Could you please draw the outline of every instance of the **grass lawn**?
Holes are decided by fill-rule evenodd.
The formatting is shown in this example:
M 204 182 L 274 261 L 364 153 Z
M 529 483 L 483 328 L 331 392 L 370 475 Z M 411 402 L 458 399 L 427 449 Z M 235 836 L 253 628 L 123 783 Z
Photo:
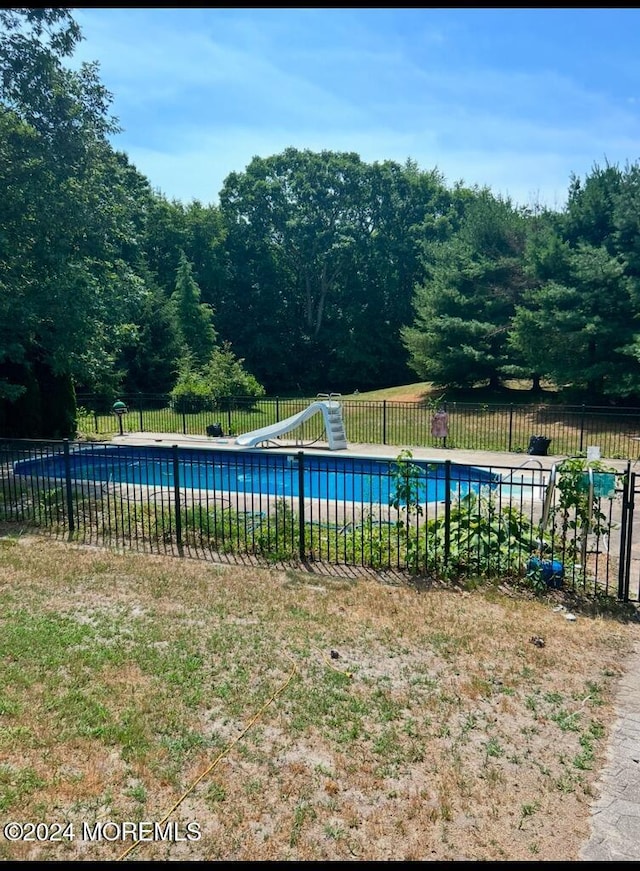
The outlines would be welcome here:
M 343 418 L 349 443 L 432 446 L 440 441 L 430 434 L 431 415 L 443 396 L 449 413 L 448 448 L 525 453 L 532 435 L 543 434 L 550 439 L 552 454 L 572 456 L 583 453 L 588 445 L 602 446 L 603 455 L 617 460 L 637 457 L 637 435 L 640 430 L 640 417 L 634 410 L 597 407 L 596 413 L 582 413 L 580 404 L 563 406 L 560 393 L 549 384 L 540 392 L 532 392 L 530 382 L 513 381 L 496 391 L 487 387 L 443 392 L 424 382 L 341 396 Z M 269 425 L 305 409 L 316 397 L 259 401 L 252 407 L 179 414 L 166 407 L 153 410 L 132 406 L 123 421 L 126 432 L 169 432 L 205 436 L 207 424 L 219 421 L 226 435 L 239 435 Z M 119 431 L 113 414 L 106 412 L 97 416 L 82 410 L 79 419 L 79 438 L 85 440 L 106 440 Z M 319 415 L 305 421 L 295 435 L 309 444 L 325 438 L 323 418 Z
M 541 601 L 500 588 L 413 587 L 372 576 L 321 576 L 299 571 L 220 566 L 199 561 L 110 551 L 18 534 L 8 526 L 0 536 L 0 642 L 4 667 L 0 696 L 0 808 L 3 821 L 16 821 L 40 836 L 29 841 L 0 839 L 0 860 L 463 860 L 575 860 L 589 834 L 591 805 L 614 717 L 613 694 L 626 657 L 640 633 L 634 610 L 609 604 L 609 614 L 555 591 Z

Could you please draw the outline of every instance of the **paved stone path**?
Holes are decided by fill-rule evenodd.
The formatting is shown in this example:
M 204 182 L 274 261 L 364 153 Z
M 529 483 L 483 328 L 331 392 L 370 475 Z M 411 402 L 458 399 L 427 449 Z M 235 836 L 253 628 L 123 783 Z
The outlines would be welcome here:
M 608 760 L 602 771 L 597 785 L 598 795 L 592 807 L 592 830 L 590 838 L 583 846 L 579 859 L 586 861 L 640 861 L 640 641 L 635 649 L 627 664 L 627 671 L 620 680 L 616 698 L 617 719 L 611 734 L 608 747 Z

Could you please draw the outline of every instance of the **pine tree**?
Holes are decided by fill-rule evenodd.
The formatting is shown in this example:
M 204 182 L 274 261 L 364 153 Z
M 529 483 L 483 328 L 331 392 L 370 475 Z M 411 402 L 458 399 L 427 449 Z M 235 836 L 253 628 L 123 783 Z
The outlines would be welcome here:
M 172 297 L 173 309 L 180 341 L 184 351 L 190 353 L 196 366 L 203 367 L 209 360 L 217 342 L 217 336 L 213 323 L 213 309 L 207 304 L 201 303 L 201 291 L 193 276 L 192 266 L 184 252 L 181 252 L 176 278 L 176 285 Z

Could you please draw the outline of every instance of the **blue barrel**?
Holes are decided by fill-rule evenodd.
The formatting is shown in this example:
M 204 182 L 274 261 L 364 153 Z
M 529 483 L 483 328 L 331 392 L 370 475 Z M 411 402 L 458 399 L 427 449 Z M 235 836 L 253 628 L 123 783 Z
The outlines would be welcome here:
M 563 563 L 558 560 L 542 559 L 532 555 L 527 564 L 527 573 L 539 572 L 542 578 L 546 583 L 548 587 L 559 589 L 563 586 L 564 568 Z

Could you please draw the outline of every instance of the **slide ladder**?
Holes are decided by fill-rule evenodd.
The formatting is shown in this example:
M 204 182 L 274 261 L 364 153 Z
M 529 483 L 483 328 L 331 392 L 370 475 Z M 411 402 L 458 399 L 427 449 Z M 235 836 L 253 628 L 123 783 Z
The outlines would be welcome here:
M 326 396 L 325 406 L 327 410 L 325 417 L 325 425 L 327 433 L 327 438 L 330 450 L 338 450 L 347 448 L 347 443 L 341 407 L 340 403 L 335 398 L 340 394 L 318 394 L 318 399 L 324 399 Z

